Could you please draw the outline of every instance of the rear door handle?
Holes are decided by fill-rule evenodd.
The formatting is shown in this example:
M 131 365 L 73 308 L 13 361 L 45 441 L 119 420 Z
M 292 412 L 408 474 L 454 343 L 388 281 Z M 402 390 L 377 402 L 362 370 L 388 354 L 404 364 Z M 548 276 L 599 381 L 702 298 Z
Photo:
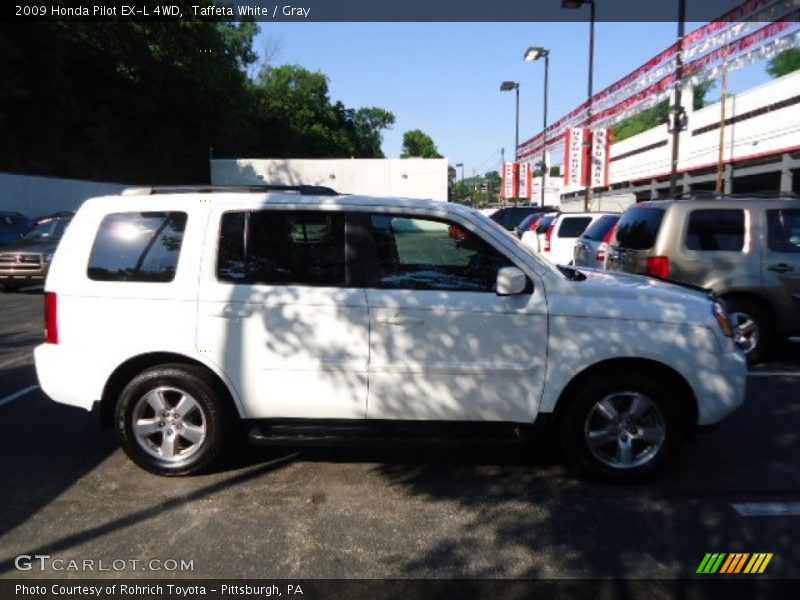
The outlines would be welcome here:
M 380 324 L 399 326 L 416 326 L 424 324 L 424 319 L 407 317 L 400 315 L 378 315 L 376 318 L 376 322 Z
M 774 271 L 780 273 L 790 272 L 794 270 L 794 266 L 784 263 L 778 263 L 780 264 L 769 265 L 768 270 Z

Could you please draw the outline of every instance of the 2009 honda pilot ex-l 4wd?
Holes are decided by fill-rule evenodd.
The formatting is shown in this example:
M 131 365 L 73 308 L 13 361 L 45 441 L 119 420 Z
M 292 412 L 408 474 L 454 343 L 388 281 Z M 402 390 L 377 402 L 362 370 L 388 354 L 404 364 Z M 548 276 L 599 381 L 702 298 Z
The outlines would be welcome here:
M 80 208 L 56 252 L 45 287 L 46 342 L 35 349 L 36 370 L 44 393 L 59 402 L 97 411 L 105 424 L 113 425 L 128 456 L 143 468 L 165 475 L 189 474 L 204 469 L 244 425 L 252 441 L 290 443 L 313 439 L 324 441 L 355 431 L 387 438 L 431 427 L 469 443 L 477 431 L 520 432 L 540 419 L 554 422 L 570 463 L 592 474 L 619 480 L 635 479 L 660 467 L 692 428 L 717 423 L 743 402 L 746 373 L 745 358 L 735 347 L 724 308 L 704 293 L 639 276 L 556 267 L 528 251 L 497 224 L 467 207 L 438 202 L 305 193 L 301 190 L 275 193 L 215 192 L 147 193 L 90 199 Z

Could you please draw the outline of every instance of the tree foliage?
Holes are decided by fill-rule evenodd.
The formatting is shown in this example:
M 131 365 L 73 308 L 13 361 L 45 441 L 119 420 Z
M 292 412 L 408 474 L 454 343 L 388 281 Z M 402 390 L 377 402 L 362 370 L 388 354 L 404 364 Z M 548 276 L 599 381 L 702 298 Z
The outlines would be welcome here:
M 768 63 L 767 72 L 774 78 L 780 77 L 800 69 L 800 49 L 796 48 L 789 48 L 775 55 Z
M 257 59 L 252 47 L 257 28 L 254 22 L 231 23 L 206 21 L 144 22 L 121 20 L 101 23 L 79 21 L 0 24 L 0 78 L 0 170 L 133 183 L 180 183 L 208 181 L 209 156 L 307 157 L 381 157 L 382 130 L 394 124 L 394 115 L 380 108 L 351 109 L 329 98 L 327 77 L 296 66 L 265 68 L 251 81 L 246 71 Z M 191 10 L 187 4 L 210 4 L 207 0 L 183 4 L 184 13 Z
M 403 135 L 403 144 L 401 156 L 403 158 L 415 157 L 428 158 L 442 158 L 431 137 L 418 129 L 406 131 Z

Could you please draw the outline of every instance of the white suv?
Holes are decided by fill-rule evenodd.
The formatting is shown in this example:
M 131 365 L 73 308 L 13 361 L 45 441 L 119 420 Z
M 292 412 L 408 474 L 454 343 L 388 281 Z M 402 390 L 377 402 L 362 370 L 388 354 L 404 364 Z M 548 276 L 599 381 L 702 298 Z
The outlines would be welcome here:
M 468 444 L 492 434 L 522 436 L 535 421 L 554 420 L 571 463 L 595 474 L 621 480 L 633 479 L 660 467 L 691 428 L 716 423 L 743 402 L 746 371 L 743 355 L 735 348 L 725 310 L 706 294 L 639 276 L 560 269 L 528 252 L 499 226 L 470 208 L 439 202 L 336 195 L 303 188 L 272 193 L 210 190 L 152 190 L 88 200 L 78 211 L 55 254 L 45 287 L 46 342 L 34 350 L 41 389 L 56 401 L 98 411 L 103 423 L 115 426 L 124 450 L 141 467 L 166 476 L 193 473 L 205 468 L 244 423 L 252 442 L 289 444 L 335 440 L 357 434 L 389 440 L 402 435 L 453 434 Z

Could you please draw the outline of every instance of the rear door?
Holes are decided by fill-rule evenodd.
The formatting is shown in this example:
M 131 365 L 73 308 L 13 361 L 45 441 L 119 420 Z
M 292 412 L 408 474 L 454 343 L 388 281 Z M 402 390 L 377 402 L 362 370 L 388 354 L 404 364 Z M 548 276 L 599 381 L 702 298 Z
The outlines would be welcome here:
M 368 348 L 368 319 L 365 290 L 349 285 L 345 240 L 346 214 L 340 211 L 294 210 L 278 206 L 238 210 L 216 209 L 212 214 L 206 246 L 212 255 L 204 257 L 199 294 L 197 350 L 216 363 L 240 393 L 247 418 L 365 418 L 366 405 Z
M 793 329 L 800 327 L 800 208 L 784 208 L 766 210 L 768 242 L 763 261 L 763 281 L 765 288 L 772 289 L 781 300 L 785 314 L 793 321 L 784 328 Z
M 370 318 L 370 350 L 368 419 L 507 421 L 531 422 L 535 416 L 544 380 L 547 339 L 547 313 L 543 286 L 532 278 L 530 290 L 517 296 L 498 296 L 494 289 L 498 268 L 515 265 L 507 256 L 472 232 L 461 229 L 458 237 L 451 234 L 459 225 L 440 218 L 389 213 L 366 215 L 365 229 L 373 252 L 365 253 L 365 269 L 371 280 L 367 289 Z

